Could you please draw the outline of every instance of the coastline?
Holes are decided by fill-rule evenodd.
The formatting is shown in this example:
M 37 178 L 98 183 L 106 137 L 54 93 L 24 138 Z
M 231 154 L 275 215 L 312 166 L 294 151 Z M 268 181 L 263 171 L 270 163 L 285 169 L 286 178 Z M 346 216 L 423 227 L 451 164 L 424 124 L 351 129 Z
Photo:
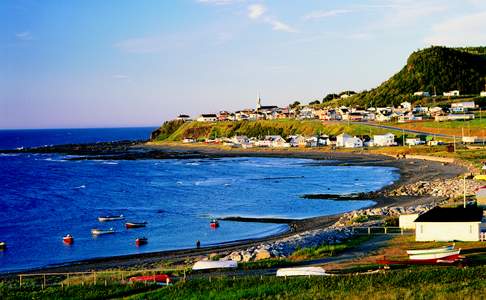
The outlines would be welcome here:
M 331 160 L 333 165 L 366 166 L 383 166 L 396 168 L 400 174 L 399 180 L 390 185 L 385 187 L 379 191 L 375 192 L 376 196 L 372 199 L 375 203 L 372 208 L 395 206 L 408 206 L 429 203 L 437 200 L 437 198 L 404 196 L 396 197 L 385 197 L 386 192 L 401 186 L 411 184 L 415 182 L 440 178 L 450 179 L 467 171 L 464 167 L 453 164 L 445 164 L 437 162 L 397 159 L 388 156 L 356 152 L 327 152 L 319 150 L 297 149 L 282 150 L 264 149 L 247 150 L 237 149 L 224 149 L 203 145 L 192 145 L 188 147 L 184 145 L 160 145 L 138 144 L 130 146 L 137 151 L 189 153 L 193 156 L 206 157 L 234 157 L 247 156 L 301 158 L 315 159 L 319 163 L 326 163 Z M 188 249 L 161 251 L 149 253 L 97 258 L 71 262 L 59 265 L 45 267 L 16 272 L 0 273 L 0 277 L 13 276 L 20 273 L 45 272 L 66 272 L 100 270 L 106 269 L 144 267 L 153 265 L 162 260 L 171 260 L 180 261 L 190 258 L 205 256 L 215 252 L 224 253 L 245 249 L 256 246 L 260 244 L 273 242 L 312 230 L 326 228 L 337 222 L 343 214 L 328 216 L 324 216 L 298 220 L 262 220 L 254 219 L 246 221 L 258 222 L 258 221 L 288 224 L 290 229 L 289 231 L 262 238 L 233 241 L 222 244 L 196 249 Z

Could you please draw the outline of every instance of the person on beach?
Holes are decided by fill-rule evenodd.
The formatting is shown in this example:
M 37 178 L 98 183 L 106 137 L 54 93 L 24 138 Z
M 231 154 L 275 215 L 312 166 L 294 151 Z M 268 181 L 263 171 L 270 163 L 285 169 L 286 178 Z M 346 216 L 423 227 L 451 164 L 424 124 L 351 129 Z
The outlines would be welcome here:
M 196 243 L 196 248 L 199 249 L 201 244 L 199 240 L 197 240 Z

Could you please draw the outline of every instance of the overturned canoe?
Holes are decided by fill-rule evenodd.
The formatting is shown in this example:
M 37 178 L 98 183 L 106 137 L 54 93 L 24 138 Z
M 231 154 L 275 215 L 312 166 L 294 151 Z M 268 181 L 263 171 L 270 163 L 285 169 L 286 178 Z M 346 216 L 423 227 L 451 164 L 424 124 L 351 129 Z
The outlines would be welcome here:
M 203 260 L 195 263 L 192 269 L 195 270 L 219 269 L 232 268 L 237 268 L 237 262 L 232 260 L 222 261 L 209 261 Z
M 320 267 L 297 267 L 295 268 L 282 268 L 277 270 L 276 275 L 277 277 L 298 276 L 328 276 L 331 274 L 326 273 L 324 269 Z
M 455 245 L 449 245 L 451 246 L 438 247 L 440 248 L 425 249 L 407 250 L 407 254 L 412 255 L 428 254 L 435 253 L 441 253 L 451 251 L 453 250 Z
M 410 255 L 409 258 L 411 260 L 439 260 L 441 259 L 446 260 L 452 257 L 456 257 L 460 254 L 461 248 L 457 250 L 448 251 L 437 253 L 430 253 L 422 254 Z

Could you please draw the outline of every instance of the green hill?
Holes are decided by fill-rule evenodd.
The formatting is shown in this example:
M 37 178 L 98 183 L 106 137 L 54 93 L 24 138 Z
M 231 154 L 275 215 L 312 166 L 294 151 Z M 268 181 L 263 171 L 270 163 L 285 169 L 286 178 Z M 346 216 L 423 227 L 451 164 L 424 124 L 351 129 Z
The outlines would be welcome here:
M 343 100 L 334 100 L 335 104 L 350 105 L 356 105 L 365 107 L 374 106 L 380 106 L 397 105 L 404 101 L 414 101 L 420 98 L 412 96 L 415 91 L 427 91 L 433 94 L 435 90 L 438 96 L 444 92 L 454 90 L 459 90 L 462 95 L 466 95 L 479 94 L 484 87 L 486 80 L 486 47 L 456 48 L 451 48 L 435 46 L 412 53 L 408 59 L 406 64 L 401 70 L 379 86 L 369 91 L 365 91 Z
M 281 119 L 279 120 L 238 121 L 234 122 L 228 121 L 211 123 L 199 122 L 194 121 L 190 122 L 169 121 L 164 123 L 161 127 L 152 133 L 151 141 L 180 141 L 186 138 L 191 138 L 201 140 L 208 138 L 225 137 L 232 137 L 236 135 L 245 135 L 249 137 L 263 137 L 266 135 L 279 135 L 286 137 L 290 135 L 299 134 L 309 136 L 318 134 L 337 135 L 343 132 L 352 135 L 359 135 L 382 134 L 388 132 L 393 132 L 398 135 L 402 133 L 391 130 L 382 129 L 362 124 L 348 124 L 345 122 L 340 122 L 325 124 L 318 120 L 307 120 L 303 121 L 288 119 Z

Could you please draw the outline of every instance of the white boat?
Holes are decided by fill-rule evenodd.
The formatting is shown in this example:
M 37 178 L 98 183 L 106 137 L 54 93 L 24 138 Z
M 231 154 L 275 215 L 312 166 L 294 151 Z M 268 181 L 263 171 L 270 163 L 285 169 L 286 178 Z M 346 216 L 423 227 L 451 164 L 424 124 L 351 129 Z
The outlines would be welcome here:
M 444 252 L 434 253 L 423 254 L 411 255 L 409 257 L 410 260 L 425 260 L 442 259 L 453 256 L 456 256 L 460 254 L 461 249 L 457 249 L 459 250 L 453 250 Z
M 320 267 L 297 267 L 295 268 L 281 268 L 277 270 L 276 275 L 277 277 L 298 276 L 328 276 L 331 274 L 326 273 L 324 269 Z
M 109 230 L 105 230 L 94 228 L 91 231 L 91 233 L 94 235 L 98 235 L 111 234 L 115 233 L 114 229 L 113 228 L 107 229 Z
M 237 262 L 232 260 L 218 261 L 201 260 L 195 263 L 192 268 L 194 270 L 199 270 L 216 269 L 237 268 Z
M 433 253 L 440 253 L 450 251 L 454 249 L 455 245 L 454 243 L 453 245 L 436 248 L 428 249 L 406 250 L 407 254 L 412 255 L 428 254 Z
M 124 216 L 122 215 L 118 215 L 114 216 L 102 216 L 98 217 L 98 221 L 100 222 L 115 221 L 120 220 L 124 220 Z

